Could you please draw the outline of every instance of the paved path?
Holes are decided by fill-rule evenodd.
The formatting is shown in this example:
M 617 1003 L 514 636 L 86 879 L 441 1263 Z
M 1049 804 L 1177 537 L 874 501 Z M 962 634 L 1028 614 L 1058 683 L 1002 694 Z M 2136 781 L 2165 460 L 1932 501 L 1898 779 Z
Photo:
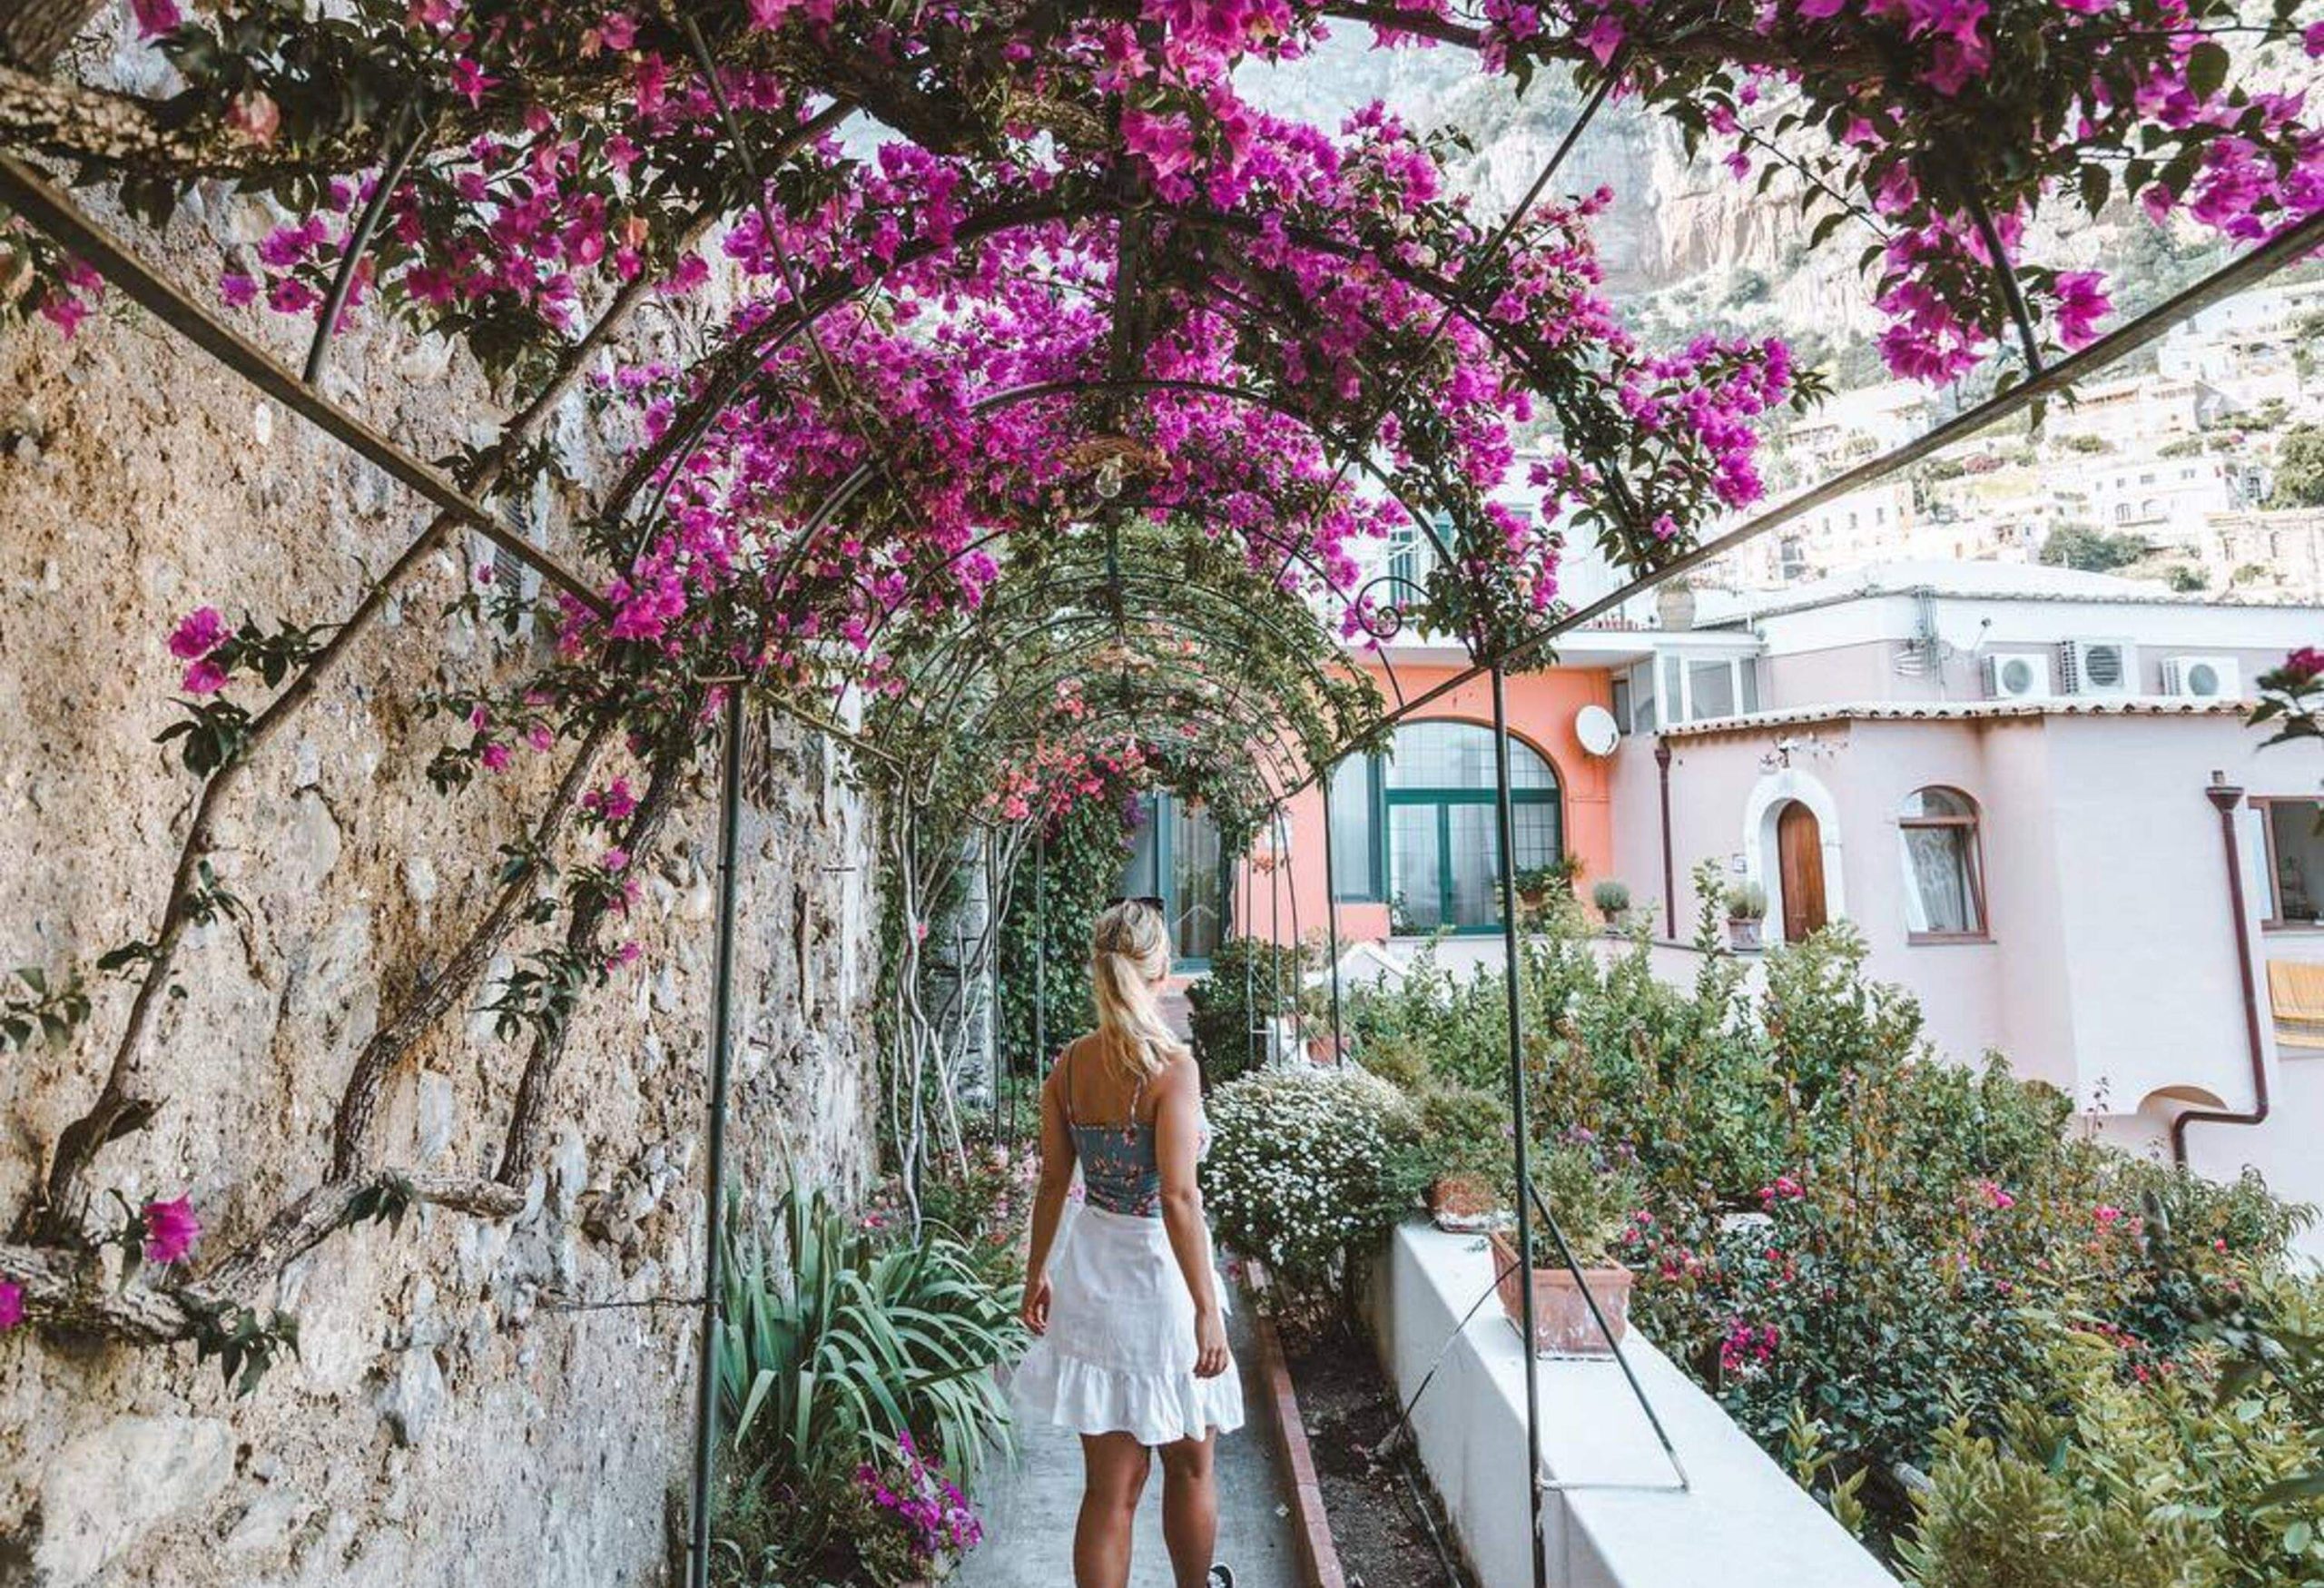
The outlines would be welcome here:
M 1071 1539 L 1083 1483 L 1078 1439 L 1068 1432 L 1047 1426 L 1023 1429 L 1019 1465 L 990 1475 L 982 1494 L 986 1540 L 950 1581 L 954 1588 L 1068 1588 L 1071 1582 Z M 1270 1410 L 1256 1372 L 1256 1357 L 1246 1297 L 1237 1294 L 1229 1334 L 1243 1382 L 1247 1421 L 1239 1432 L 1221 1438 L 1218 1461 L 1221 1559 L 1235 1568 L 1240 1588 L 1297 1588 L 1298 1573 L 1285 1488 L 1275 1468 Z M 1161 1478 L 1158 1462 L 1148 1482 L 1135 1533 L 1130 1588 L 1172 1588 L 1159 1521 Z

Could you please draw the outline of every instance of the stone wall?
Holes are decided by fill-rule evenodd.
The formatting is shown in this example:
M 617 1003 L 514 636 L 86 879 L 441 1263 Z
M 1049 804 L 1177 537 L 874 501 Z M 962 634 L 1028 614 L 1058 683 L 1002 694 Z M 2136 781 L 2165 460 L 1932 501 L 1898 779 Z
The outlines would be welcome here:
M 238 1401 L 189 1347 L 133 1350 L 23 1328 L 0 1336 L 0 1584 L 644 1583 L 664 1580 L 670 1511 L 688 1455 L 693 1313 L 682 1306 L 597 1306 L 696 1295 L 716 802 L 694 787 L 652 855 L 631 926 L 645 956 L 586 1003 L 556 1085 L 549 1145 L 517 1218 L 490 1223 L 437 1209 L 337 1235 L 287 1272 L 279 1302 L 300 1319 L 304 1354 Z M 0 964 L 70 970 L 154 929 L 195 782 L 153 736 L 178 714 L 167 626 L 195 605 L 309 623 L 338 616 L 425 522 L 419 507 L 379 474 L 254 394 L 115 297 L 68 342 L 44 325 L 0 336 Z M 428 685 L 510 676 L 536 646 L 442 616 L 480 547 L 454 539 L 228 800 L 214 865 L 249 914 L 194 931 L 178 956 L 178 985 L 148 1044 L 159 1119 L 101 1154 L 94 1184 L 130 1201 L 190 1192 L 214 1254 L 229 1248 L 323 1171 L 333 1111 L 355 1050 L 485 910 L 502 845 L 526 830 L 571 751 L 563 745 L 448 799 L 422 774 L 445 729 L 411 706 Z M 734 1142 L 738 1179 L 763 1198 L 785 1169 L 852 1190 L 871 1164 L 872 922 L 865 813 L 816 741 L 779 727 L 764 734 L 746 829 Z M 393 1078 L 377 1138 L 381 1163 L 463 1175 L 492 1172 L 524 1052 L 463 1008 Z M 342 337 L 327 389 L 426 458 L 490 439 L 507 406 L 443 347 L 359 330 Z M 98 980 L 95 1014 L 69 1050 L 0 1054 L 0 1211 L 14 1218 L 60 1129 L 93 1099 L 128 1001 L 121 982 Z M 153 252 L 182 279 L 203 284 L 273 222 L 254 202 L 209 193 Z M 604 481 L 607 444 L 575 399 L 551 433 L 574 491 Z M 295 363 L 297 328 L 250 319 L 244 324 Z

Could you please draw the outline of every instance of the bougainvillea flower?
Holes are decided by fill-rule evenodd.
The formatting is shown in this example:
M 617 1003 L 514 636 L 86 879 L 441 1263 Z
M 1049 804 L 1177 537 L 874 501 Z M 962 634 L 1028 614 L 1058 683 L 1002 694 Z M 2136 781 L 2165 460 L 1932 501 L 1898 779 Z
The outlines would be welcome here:
M 145 1260 L 162 1267 L 176 1264 L 186 1257 L 202 1233 L 202 1226 L 186 1196 L 172 1199 L 148 1201 L 142 1213 L 144 1234 L 143 1250 Z

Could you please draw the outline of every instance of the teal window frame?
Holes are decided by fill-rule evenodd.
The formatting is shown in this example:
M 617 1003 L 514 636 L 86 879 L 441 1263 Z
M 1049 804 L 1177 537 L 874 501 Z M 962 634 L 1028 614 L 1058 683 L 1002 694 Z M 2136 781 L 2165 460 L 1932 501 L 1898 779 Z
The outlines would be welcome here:
M 1366 833 L 1356 836 L 1334 828 L 1334 859 L 1345 843 L 1360 843 L 1364 856 L 1364 885 L 1361 890 L 1341 888 L 1337 876 L 1329 879 L 1336 903 L 1393 904 L 1392 883 L 1393 809 L 1436 806 L 1438 919 L 1451 919 L 1458 873 L 1453 863 L 1451 806 L 1492 806 L 1495 795 L 1492 786 L 1441 786 L 1390 787 L 1385 755 L 1364 756 L 1367 781 Z M 1550 780 L 1549 786 L 1512 788 L 1513 805 L 1551 808 L 1553 857 L 1563 855 L 1566 837 L 1561 780 L 1554 762 L 1532 745 L 1512 735 L 1512 745 L 1537 758 Z M 1455 935 L 1480 936 L 1501 931 L 1497 912 L 1494 920 L 1439 929 Z M 1489 733 L 1481 724 L 1462 723 L 1464 726 Z M 1414 725 L 1459 719 L 1427 719 Z
M 1380 830 L 1384 858 L 1393 820 L 1384 814 L 1391 809 L 1433 806 L 1436 811 L 1438 920 L 1449 921 L 1454 913 L 1455 872 L 1452 856 L 1451 809 L 1456 805 L 1492 807 L 1496 799 L 1493 789 L 1423 788 L 1385 790 Z M 1549 806 L 1554 811 L 1552 851 L 1563 854 L 1564 834 L 1561 785 L 1547 789 L 1512 789 L 1512 806 Z M 1453 936 L 1480 936 L 1498 933 L 1503 929 L 1497 913 L 1493 920 L 1468 924 L 1439 927 L 1422 936 L 1442 932 Z

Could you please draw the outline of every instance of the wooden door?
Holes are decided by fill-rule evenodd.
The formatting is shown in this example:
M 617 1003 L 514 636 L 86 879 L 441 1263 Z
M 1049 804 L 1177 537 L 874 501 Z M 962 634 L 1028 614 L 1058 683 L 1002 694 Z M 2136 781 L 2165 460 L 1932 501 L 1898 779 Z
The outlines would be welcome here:
M 1827 923 L 1820 829 L 1817 817 L 1807 806 L 1795 801 L 1785 805 L 1779 815 L 1777 833 L 1784 941 L 1798 942 Z

